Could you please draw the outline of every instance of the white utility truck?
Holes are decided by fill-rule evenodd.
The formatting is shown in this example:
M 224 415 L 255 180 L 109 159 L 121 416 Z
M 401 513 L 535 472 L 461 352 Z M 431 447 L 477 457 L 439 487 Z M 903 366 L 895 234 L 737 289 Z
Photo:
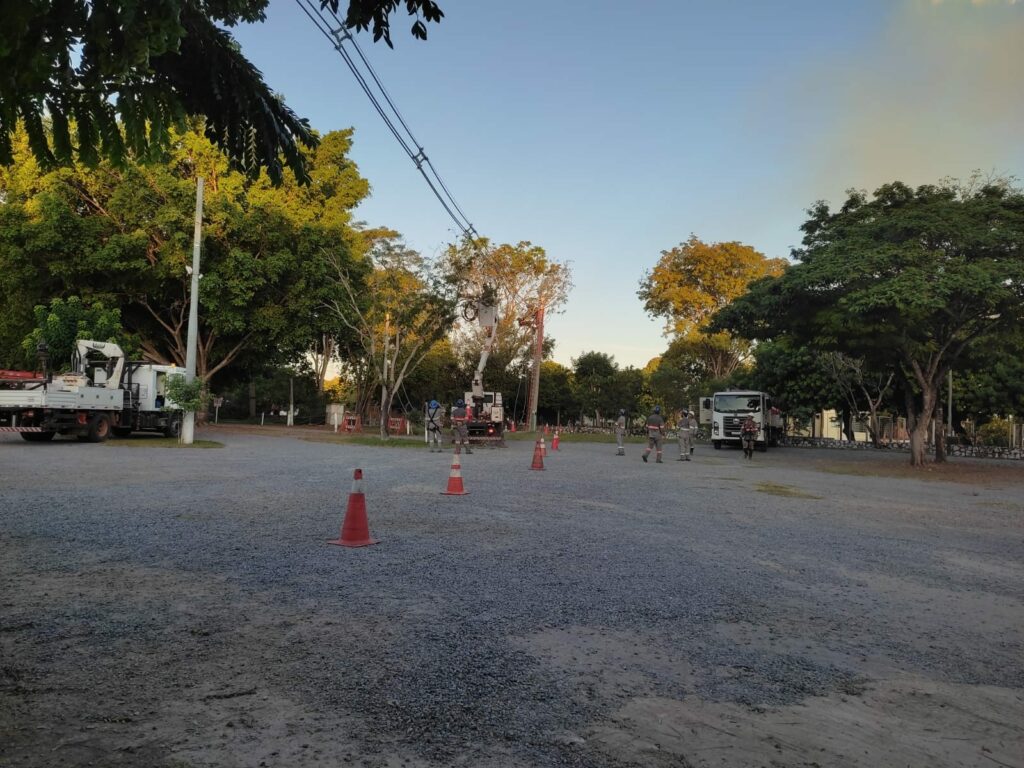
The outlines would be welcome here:
M 157 431 L 171 437 L 180 433 L 182 414 L 166 396 L 167 376 L 184 375 L 184 369 L 172 366 L 126 361 L 123 351 L 116 343 L 82 340 L 76 343 L 71 372 L 51 375 L 47 371 L 44 357 L 43 372 L 0 371 L 0 432 L 16 432 L 30 442 L 50 441 L 56 434 L 77 436 L 80 440 L 99 443 L 111 435 L 125 436 L 134 431 Z
M 717 392 L 710 398 L 702 398 L 701 409 L 702 422 L 706 414 L 710 412 L 711 441 L 714 448 L 719 449 L 725 444 L 741 445 L 740 429 L 747 416 L 752 416 L 759 429 L 754 445 L 763 452 L 770 446 L 776 446 L 778 439 L 783 433 L 783 419 L 778 409 L 773 407 L 771 396 L 765 392 L 738 390 L 734 391 Z

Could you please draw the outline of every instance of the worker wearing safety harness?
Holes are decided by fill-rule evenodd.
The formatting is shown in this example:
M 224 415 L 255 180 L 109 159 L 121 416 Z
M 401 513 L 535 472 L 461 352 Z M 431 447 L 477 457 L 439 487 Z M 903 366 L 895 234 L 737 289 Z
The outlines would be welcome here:
M 451 412 L 452 432 L 453 440 L 456 446 L 456 453 L 461 453 L 461 447 L 465 445 L 467 455 L 473 453 L 469 443 L 468 424 L 468 416 L 465 401 L 459 398 L 456 402 Z
M 656 449 L 656 463 L 662 463 L 662 450 L 661 441 L 664 435 L 664 420 L 661 414 L 661 410 L 660 406 L 655 406 L 652 413 L 648 418 L 646 423 L 648 438 L 648 446 L 642 455 L 642 459 L 646 464 L 649 455 L 652 449 Z
M 440 404 L 435 400 L 431 400 L 427 407 L 426 416 L 427 438 L 430 448 L 430 452 L 443 452 L 442 441 L 442 427 L 443 415 Z

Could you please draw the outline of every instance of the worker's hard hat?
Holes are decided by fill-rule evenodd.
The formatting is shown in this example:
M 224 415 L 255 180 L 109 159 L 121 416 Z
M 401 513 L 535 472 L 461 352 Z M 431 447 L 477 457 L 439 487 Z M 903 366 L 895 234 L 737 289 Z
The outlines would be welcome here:
M 431 409 L 435 409 L 439 407 L 439 404 L 437 400 L 432 400 L 429 402 L 429 406 Z
M 465 404 L 464 400 L 460 399 L 459 398 L 456 402 L 456 406 L 459 407 L 463 407 L 466 405 Z
M 661 410 L 660 406 L 655 406 L 653 410 L 654 413 L 656 414 L 660 414 Z
M 625 409 L 620 409 L 619 414 L 620 416 L 624 416 L 626 413 Z

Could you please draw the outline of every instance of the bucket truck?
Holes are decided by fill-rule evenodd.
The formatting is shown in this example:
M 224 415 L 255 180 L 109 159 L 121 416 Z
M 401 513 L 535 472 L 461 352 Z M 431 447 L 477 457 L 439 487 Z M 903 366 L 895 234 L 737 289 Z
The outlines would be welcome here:
M 468 428 L 471 443 L 491 443 L 504 446 L 504 416 L 501 392 L 489 392 L 484 389 L 483 374 L 496 338 L 497 326 L 497 305 L 495 292 L 492 287 L 486 285 L 480 297 L 465 307 L 463 313 L 464 318 L 468 321 L 476 320 L 485 332 L 480 356 L 471 385 L 471 391 L 465 393 L 465 401 L 469 417 Z
M 112 434 L 124 436 L 134 431 L 156 431 L 176 437 L 180 430 L 182 414 L 166 396 L 165 387 L 168 376 L 184 375 L 184 369 L 170 366 L 127 361 L 122 349 L 115 343 L 79 339 L 73 355 L 71 373 L 49 374 L 48 355 L 44 344 L 38 350 L 43 373 L 20 371 L 0 371 L 0 432 L 16 432 L 29 442 L 50 441 L 56 434 L 77 436 L 82 441 L 102 442 Z

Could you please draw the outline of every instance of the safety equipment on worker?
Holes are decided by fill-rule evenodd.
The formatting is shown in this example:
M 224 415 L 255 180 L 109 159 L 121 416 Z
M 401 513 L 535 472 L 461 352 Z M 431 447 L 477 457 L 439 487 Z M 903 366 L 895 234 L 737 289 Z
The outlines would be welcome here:
M 460 408 L 464 407 L 466 405 L 465 404 L 464 400 L 460 399 L 459 398 L 456 402 L 456 406 Z
M 653 410 L 654 413 L 659 414 L 660 414 L 661 410 L 660 406 L 655 406 Z
M 431 409 L 435 409 L 439 407 L 439 404 L 437 400 L 432 400 L 429 402 L 429 406 Z
M 625 409 L 620 409 L 619 414 L 621 416 L 625 416 L 626 414 L 626 413 Z

